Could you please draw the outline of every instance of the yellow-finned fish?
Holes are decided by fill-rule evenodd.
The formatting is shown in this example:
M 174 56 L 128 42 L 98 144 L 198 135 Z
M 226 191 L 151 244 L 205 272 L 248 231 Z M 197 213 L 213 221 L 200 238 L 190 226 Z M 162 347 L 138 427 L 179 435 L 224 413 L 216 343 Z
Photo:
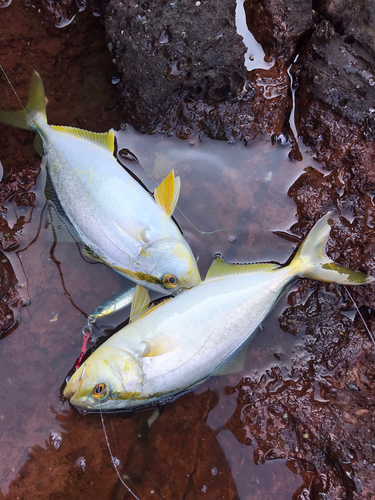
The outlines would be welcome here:
M 149 288 L 161 292 L 172 292 L 179 288 L 189 288 L 198 284 L 201 280 L 195 260 L 190 248 L 171 217 L 178 199 L 180 188 L 180 179 L 171 172 L 154 192 L 154 198 L 141 187 L 114 158 L 114 132 L 94 133 L 76 128 L 48 125 L 43 84 L 38 73 L 34 72 L 31 82 L 28 102 L 25 109 L 17 111 L 0 111 L 0 122 L 36 132 L 34 144 L 38 152 L 46 158 L 47 170 L 60 204 L 78 236 L 86 245 L 94 256 L 128 278 Z
M 241 370 L 249 341 L 258 326 L 273 306 L 287 285 L 297 278 L 302 277 L 350 285 L 356 285 L 373 282 L 375 278 L 367 277 L 364 273 L 352 271 L 332 262 L 326 254 L 324 248 L 330 230 L 329 219 L 332 215 L 326 214 L 313 228 L 290 264 L 283 267 L 269 263 L 245 265 L 232 265 L 216 259 L 209 270 L 206 279 L 194 288 L 153 308 L 149 307 L 148 293 L 141 287 L 137 287 L 132 307 L 129 324 L 114 335 L 97 349 L 72 376 L 63 392 L 74 406 L 86 409 L 131 409 L 163 400 L 197 385 L 212 375 L 237 372 Z

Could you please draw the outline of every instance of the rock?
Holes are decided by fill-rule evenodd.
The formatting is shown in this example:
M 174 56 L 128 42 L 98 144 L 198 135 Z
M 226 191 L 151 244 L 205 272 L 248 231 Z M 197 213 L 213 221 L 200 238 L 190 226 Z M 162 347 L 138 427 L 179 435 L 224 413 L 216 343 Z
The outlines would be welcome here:
M 304 92 L 309 93 L 350 122 L 359 125 L 366 139 L 371 139 L 375 137 L 375 52 L 367 51 L 358 41 L 337 34 L 332 26 L 328 21 L 324 21 L 317 28 L 313 35 L 306 51 L 302 54 L 299 63 L 301 70 L 300 86 L 304 88 Z
M 244 54 L 246 50 L 241 37 L 237 33 L 235 23 L 235 0 L 207 0 L 203 2 L 167 2 L 163 0 L 135 1 L 123 2 L 119 0 L 112 0 L 107 8 L 106 27 L 111 49 L 122 79 L 122 94 L 129 121 L 137 124 L 148 123 L 159 120 L 174 102 L 184 97 L 211 100 L 217 103 L 236 96 L 242 89 L 246 74 L 244 62 Z
M 312 22 L 312 0 L 245 0 L 244 4 L 246 15 L 247 26 L 256 39 L 262 46 L 265 52 L 268 57 L 281 58 L 288 60 L 295 52 L 297 43 L 306 32 L 311 28 Z
M 345 41 L 350 43 L 354 40 L 358 42 L 367 52 L 375 52 L 375 19 L 374 6 L 372 0 L 320 0 L 315 7 L 319 12 L 323 16 L 330 21 L 338 34 L 345 36 Z

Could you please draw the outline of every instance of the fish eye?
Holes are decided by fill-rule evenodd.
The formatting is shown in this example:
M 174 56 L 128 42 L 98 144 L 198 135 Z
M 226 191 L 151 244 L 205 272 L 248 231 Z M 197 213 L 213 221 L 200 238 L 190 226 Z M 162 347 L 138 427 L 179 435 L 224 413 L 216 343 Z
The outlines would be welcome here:
M 176 277 L 172 275 L 168 274 L 166 274 L 163 278 L 163 284 L 168 288 L 174 288 L 178 285 L 178 281 Z
M 108 388 L 107 384 L 104 383 L 100 383 L 96 385 L 93 390 L 93 397 L 96 399 L 103 399 L 108 393 Z

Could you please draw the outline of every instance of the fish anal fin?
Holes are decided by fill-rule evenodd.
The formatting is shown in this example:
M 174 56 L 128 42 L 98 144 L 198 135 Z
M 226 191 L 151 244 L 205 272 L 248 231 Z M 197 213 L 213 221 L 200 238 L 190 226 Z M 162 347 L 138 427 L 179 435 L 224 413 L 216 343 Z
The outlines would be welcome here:
M 114 140 L 115 138 L 113 130 L 105 133 L 97 133 L 77 128 L 72 127 L 60 126 L 51 126 L 54 130 L 66 133 L 75 137 L 92 143 L 109 151 L 113 154 L 114 150 Z
M 143 352 L 139 357 L 152 357 L 162 355 L 173 351 L 178 348 L 178 341 L 174 337 L 165 336 L 157 338 L 152 340 L 148 340 L 142 341 L 145 347 Z
M 210 267 L 208 271 L 206 276 L 206 280 L 211 279 L 217 278 L 225 276 L 234 275 L 254 273 L 261 272 L 269 272 L 279 268 L 280 266 L 276 264 L 272 263 L 239 264 L 234 264 L 228 263 L 219 257 L 216 257 Z
M 247 353 L 253 336 L 247 340 L 241 348 L 236 352 L 234 356 L 229 359 L 229 361 L 225 362 L 218 370 L 213 373 L 214 376 L 220 376 L 243 372 Z
M 155 190 L 154 193 L 154 197 L 156 202 L 165 212 L 168 216 L 172 216 L 178 200 L 181 185 L 179 177 L 175 177 L 173 169 L 169 175 L 165 178 Z
M 36 132 L 33 143 L 35 149 L 39 155 L 43 157 L 45 155 L 42 138 L 41 137 L 38 132 L 37 134 Z

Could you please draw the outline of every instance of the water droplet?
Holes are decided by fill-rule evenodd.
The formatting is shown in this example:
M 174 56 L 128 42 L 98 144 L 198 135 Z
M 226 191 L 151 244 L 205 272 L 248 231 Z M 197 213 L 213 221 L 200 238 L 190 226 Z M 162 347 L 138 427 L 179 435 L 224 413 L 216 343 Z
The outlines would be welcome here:
M 231 236 L 227 239 L 229 240 L 227 241 L 234 242 L 238 239 L 234 236 Z
M 80 457 L 76 460 L 75 465 L 77 467 L 83 471 L 85 471 L 86 467 L 86 460 L 83 456 L 81 457 Z
M 159 41 L 160 45 L 161 44 L 167 43 L 171 41 L 171 37 L 170 33 L 166 30 L 165 31 L 164 30 L 160 36 Z
M 199 7 L 201 4 L 202 3 L 198 0 L 195 4 L 195 6 Z
M 60 432 L 52 431 L 50 434 L 50 440 L 51 446 L 52 446 L 56 449 L 54 450 L 59 450 L 61 446 L 62 440 L 62 435 Z
M 115 457 L 113 457 L 113 463 L 115 467 L 118 467 L 121 463 L 120 459 L 119 459 Z
M 117 75 L 114 75 L 111 80 L 111 83 L 115 85 L 119 83 L 120 83 L 121 79 L 121 76 Z
M 214 477 L 217 473 L 217 468 L 215 467 L 214 467 L 211 469 L 211 473 Z

